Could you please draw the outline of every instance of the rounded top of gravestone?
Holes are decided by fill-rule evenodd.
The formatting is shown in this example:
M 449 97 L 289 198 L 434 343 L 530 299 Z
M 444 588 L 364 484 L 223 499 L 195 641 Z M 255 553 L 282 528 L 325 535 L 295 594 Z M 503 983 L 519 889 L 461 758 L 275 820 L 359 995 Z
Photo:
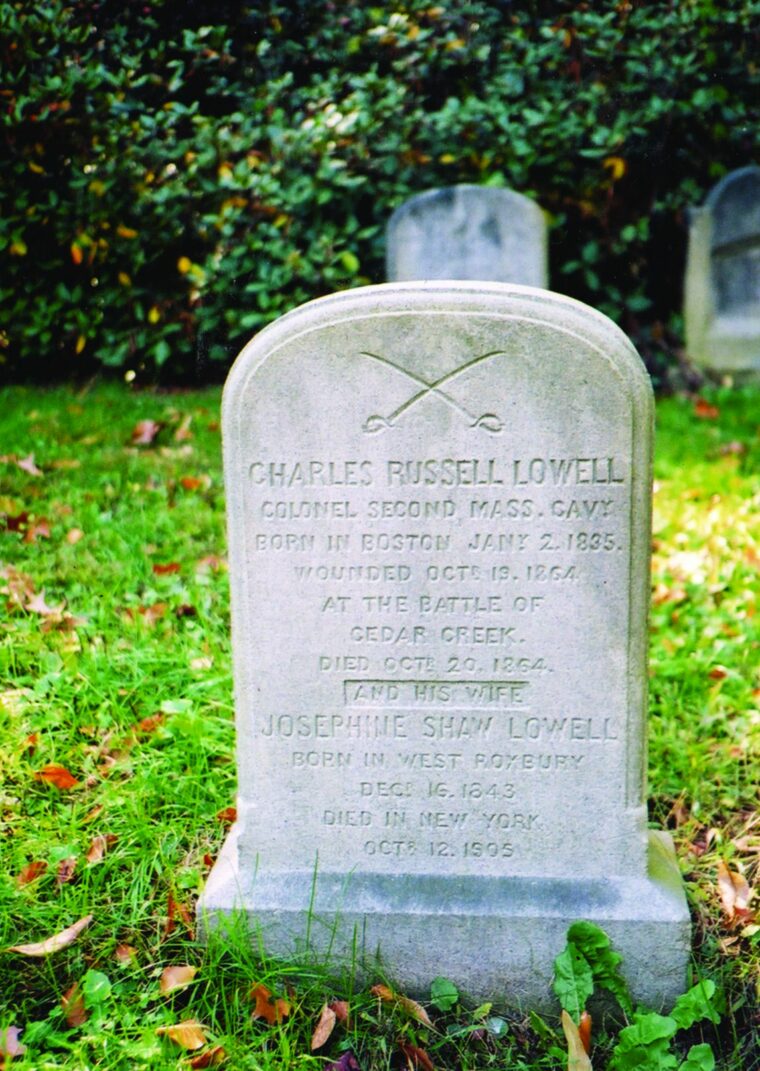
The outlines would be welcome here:
M 387 224 L 386 276 L 389 281 L 436 280 L 488 280 L 541 287 L 547 285 L 546 223 L 540 206 L 524 195 L 505 188 L 462 184 L 424 191 L 395 209 Z
M 508 283 L 442 280 L 430 282 L 396 282 L 356 288 L 315 299 L 287 313 L 261 331 L 244 347 L 230 371 L 224 394 L 224 408 L 230 415 L 241 405 L 250 377 L 272 356 L 299 337 L 305 342 L 314 331 L 347 328 L 355 321 L 371 319 L 379 326 L 384 318 L 410 317 L 428 321 L 437 314 L 458 317 L 482 317 L 503 320 L 504 328 L 533 326 L 555 332 L 571 343 L 576 340 L 579 351 L 589 348 L 600 356 L 626 385 L 626 389 L 645 406 L 649 406 L 652 393 L 651 382 L 639 355 L 625 333 L 607 317 L 589 306 L 572 298 L 539 288 Z
M 752 165 L 731 172 L 718 182 L 706 198 L 705 205 L 711 212 L 713 221 L 713 248 L 747 238 L 760 238 L 760 167 Z
M 450 186 L 433 188 L 414 195 L 395 209 L 389 220 L 389 227 L 400 216 L 424 212 L 437 207 L 448 209 L 452 207 L 456 201 L 468 203 L 491 203 L 494 207 L 505 208 L 517 208 L 543 216 L 540 207 L 534 200 L 510 188 L 486 186 L 475 184 L 462 183 Z

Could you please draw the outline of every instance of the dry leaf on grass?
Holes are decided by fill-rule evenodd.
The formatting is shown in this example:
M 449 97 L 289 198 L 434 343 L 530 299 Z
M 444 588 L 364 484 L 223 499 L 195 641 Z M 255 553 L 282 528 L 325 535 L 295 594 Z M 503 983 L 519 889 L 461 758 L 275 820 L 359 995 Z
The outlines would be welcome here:
M 700 396 L 695 399 L 693 409 L 694 415 L 701 419 L 708 419 L 712 420 L 718 418 L 720 414 L 719 409 Z
M 227 1058 L 227 1054 L 222 1046 L 218 1045 L 187 1060 L 186 1066 L 195 1069 L 204 1069 L 221 1065 Z
M 16 1056 L 23 1055 L 26 1051 L 26 1046 L 19 1042 L 18 1038 L 20 1033 L 20 1028 L 14 1026 L 10 1026 L 5 1029 L 0 1031 L 0 1056 L 12 1059 Z
M 27 457 L 17 460 L 16 464 L 18 468 L 33 476 L 42 476 L 43 472 L 36 466 L 35 461 L 34 454 L 29 454 Z
M 336 1023 L 336 1012 L 326 1004 L 322 1008 L 320 1018 L 314 1031 L 311 1041 L 311 1052 L 323 1046 L 327 1041 L 332 1033 Z
M 64 790 L 76 787 L 79 783 L 67 769 L 59 764 L 52 763 L 46 765 L 41 770 L 34 772 L 34 779 L 40 781 L 50 784 L 59 789 Z
M 290 1015 L 290 1003 L 281 998 L 274 999 L 270 990 L 260 983 L 253 986 L 249 995 L 250 999 L 255 1001 L 255 1006 L 251 1018 L 262 1018 L 271 1025 L 279 1023 Z
M 61 1005 L 67 1024 L 72 1028 L 82 1026 L 87 1019 L 87 1013 L 81 988 L 79 983 L 74 983 L 63 995 L 61 999 Z
M 415 1069 L 422 1069 L 422 1071 L 435 1071 L 434 1066 L 430 1057 L 426 1051 L 410 1043 L 399 1042 L 399 1049 L 405 1058 L 409 1071 L 415 1071 Z
M 118 963 L 125 965 L 136 961 L 138 955 L 137 951 L 134 947 L 127 944 L 121 944 L 115 949 L 114 956 Z
M 338 1000 L 330 1003 L 329 1007 L 335 1014 L 338 1021 L 345 1022 L 348 1020 L 349 1012 L 349 1002 L 342 1000 Z
M 179 919 L 184 925 L 191 939 L 194 939 L 194 927 L 192 915 L 186 905 L 176 899 L 170 891 L 168 898 L 167 904 L 168 912 L 168 918 L 165 933 L 166 937 L 176 929 L 176 920 Z
M 184 988 L 193 980 L 197 972 L 198 968 L 190 965 L 180 965 L 178 966 L 170 966 L 164 969 L 162 973 L 159 985 L 160 993 L 166 995 L 178 989 Z
M 62 613 L 64 606 L 63 602 L 57 606 L 51 607 L 45 603 L 44 590 L 39 593 L 35 594 L 27 600 L 24 607 L 27 611 L 38 614 L 44 617 L 58 616 Z
M 132 445 L 152 445 L 163 427 L 162 423 L 147 419 L 140 421 L 136 424 L 132 431 L 130 440 Z
M 749 905 L 753 892 L 748 883 L 742 874 L 730 870 L 722 860 L 718 863 L 718 889 L 723 909 L 728 921 L 733 924 L 746 923 L 750 917 Z
M 161 1036 L 167 1036 L 178 1045 L 187 1050 L 195 1050 L 203 1047 L 207 1043 L 203 1025 L 196 1020 L 187 1020 L 173 1025 L 157 1028 L 156 1033 Z
M 16 881 L 19 886 L 24 886 L 32 882 L 46 872 L 48 865 L 46 861 L 33 861 L 25 866 L 16 877 Z
M 71 926 L 41 942 L 12 946 L 9 950 L 30 957 L 45 957 L 71 945 L 81 932 L 89 926 L 93 919 L 93 915 L 88 915 L 79 920 Z
M 88 863 L 93 864 L 101 861 L 107 852 L 118 840 L 117 836 L 112 834 L 94 836 L 87 854 L 86 859 Z
M 424 1007 L 410 998 L 395 992 L 385 985 L 380 984 L 371 987 L 371 993 L 386 1002 L 398 1003 L 411 1016 L 429 1028 L 435 1029 Z
M 56 883 L 60 886 L 69 882 L 73 879 L 75 872 L 77 861 L 76 857 L 71 856 L 61 860 L 58 866 L 56 877 Z
M 593 1071 L 591 1062 L 585 1048 L 584 1043 L 578 1028 L 569 1014 L 563 1009 L 561 1018 L 562 1026 L 568 1046 L 568 1062 L 567 1067 L 568 1071 Z

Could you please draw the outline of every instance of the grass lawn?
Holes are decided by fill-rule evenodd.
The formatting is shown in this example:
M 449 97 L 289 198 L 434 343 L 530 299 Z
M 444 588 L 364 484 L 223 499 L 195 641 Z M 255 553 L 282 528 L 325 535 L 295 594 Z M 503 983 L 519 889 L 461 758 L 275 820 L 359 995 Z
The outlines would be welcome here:
M 236 797 L 218 390 L 171 394 L 132 393 L 112 385 L 84 391 L 11 389 L 0 392 L 0 817 L 3 853 L 0 880 L 0 1049 L 16 1069 L 225 1067 L 235 1069 L 323 1067 L 336 1061 L 340 1071 L 391 1068 L 559 1068 L 567 1063 L 566 1044 L 558 1020 L 527 1019 L 498 1006 L 471 1010 L 440 996 L 427 1006 L 434 1025 L 426 1025 L 418 1007 L 381 990 L 352 992 L 350 980 L 256 958 L 242 938 L 204 949 L 194 941 L 194 903 L 231 820 Z M 652 822 L 673 832 L 694 916 L 694 979 L 714 980 L 722 1022 L 691 1026 L 681 1047 L 710 1041 L 721 1069 L 760 1067 L 760 903 L 747 899 L 747 888 L 759 882 L 760 832 L 757 791 L 760 743 L 760 391 L 712 392 L 705 401 L 674 397 L 658 403 L 651 643 L 650 793 Z M 8 949 L 42 941 L 91 916 L 79 934 L 50 954 L 30 955 Z M 324 1005 L 334 1001 L 335 1026 L 327 1042 L 312 1053 L 311 1038 Z M 615 1040 L 595 1025 L 591 1056 L 596 1069 L 607 1067 Z

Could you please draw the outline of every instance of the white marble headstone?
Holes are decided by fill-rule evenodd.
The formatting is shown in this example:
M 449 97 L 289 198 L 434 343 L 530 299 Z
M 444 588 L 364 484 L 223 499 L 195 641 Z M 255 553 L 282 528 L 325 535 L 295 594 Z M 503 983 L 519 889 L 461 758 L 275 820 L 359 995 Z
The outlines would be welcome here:
M 728 374 L 744 380 L 760 381 L 760 167 L 752 166 L 732 172 L 723 178 L 708 195 L 704 205 L 691 213 L 685 292 L 684 312 L 687 354 L 699 366 L 719 374 Z
M 629 972 L 640 997 L 658 1002 L 681 989 L 688 945 L 688 917 L 668 845 L 647 835 L 644 799 L 646 667 L 652 403 L 648 378 L 632 346 L 608 319 L 578 303 L 544 291 L 495 283 L 375 286 L 319 299 L 287 315 L 254 339 L 240 356 L 226 385 L 223 416 L 239 765 L 238 821 L 200 905 L 208 926 L 237 906 L 246 912 L 274 953 L 302 947 L 311 903 L 313 947 L 350 948 L 357 933 L 365 960 L 379 950 L 387 969 L 409 989 L 423 989 L 435 975 L 448 975 L 475 997 L 499 996 L 543 1006 L 548 1000 L 551 965 L 571 921 L 586 917 L 604 926 L 629 960 Z
M 408 200 L 393 213 L 388 223 L 386 237 L 386 273 L 388 281 L 439 280 L 487 280 L 543 287 L 548 282 L 546 224 L 540 207 L 527 197 L 512 190 L 465 184 L 426 191 Z

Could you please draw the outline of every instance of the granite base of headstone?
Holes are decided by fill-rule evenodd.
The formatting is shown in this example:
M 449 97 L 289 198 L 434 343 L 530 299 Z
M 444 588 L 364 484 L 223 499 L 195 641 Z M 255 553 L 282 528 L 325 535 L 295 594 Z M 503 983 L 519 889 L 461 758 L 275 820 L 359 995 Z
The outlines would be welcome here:
M 712 190 L 703 206 L 691 212 L 684 303 L 684 313 L 687 355 L 701 368 L 719 375 L 729 375 L 740 381 L 760 381 L 760 167 L 751 166 L 729 173 Z
M 588 307 L 546 291 L 498 284 L 384 284 L 311 301 L 260 333 L 239 356 L 225 388 L 223 415 L 239 771 L 238 817 L 198 906 L 203 934 L 244 916 L 259 947 L 274 955 L 322 956 L 370 975 L 378 966 L 406 992 L 426 994 L 434 976 L 450 977 L 467 997 L 541 1009 L 551 1006 L 552 966 L 572 921 L 590 919 L 609 934 L 637 1000 L 667 1006 L 685 986 L 690 940 L 689 916 L 671 842 L 665 834 L 648 832 L 644 796 L 652 424 L 651 387 L 638 355 L 614 324 Z
M 548 282 L 546 222 L 541 208 L 526 196 L 508 189 L 462 184 L 427 191 L 413 197 L 397 208 L 391 216 L 386 229 L 386 277 L 389 282 L 424 280 L 486 280 L 544 287 Z

